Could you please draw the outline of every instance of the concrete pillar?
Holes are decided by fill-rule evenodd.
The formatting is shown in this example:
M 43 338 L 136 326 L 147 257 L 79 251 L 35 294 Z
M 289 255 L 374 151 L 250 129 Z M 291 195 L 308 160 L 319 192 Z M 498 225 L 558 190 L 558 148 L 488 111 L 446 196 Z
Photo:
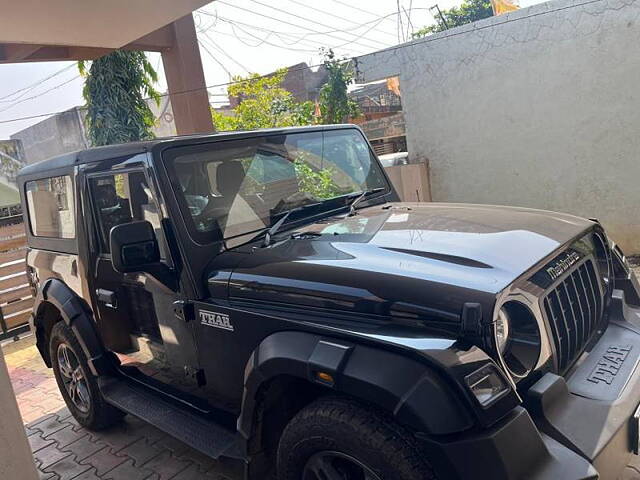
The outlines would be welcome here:
M 38 476 L 29 444 L 27 440 L 24 428 L 10 380 L 4 356 L 0 346 L 0 406 L 1 410 L 0 417 L 0 479 L 38 480 Z
M 190 14 L 172 23 L 171 25 L 175 42 L 171 48 L 162 52 L 163 63 L 168 86 L 177 134 L 207 133 L 214 131 L 209 105 L 208 96 L 193 18 Z

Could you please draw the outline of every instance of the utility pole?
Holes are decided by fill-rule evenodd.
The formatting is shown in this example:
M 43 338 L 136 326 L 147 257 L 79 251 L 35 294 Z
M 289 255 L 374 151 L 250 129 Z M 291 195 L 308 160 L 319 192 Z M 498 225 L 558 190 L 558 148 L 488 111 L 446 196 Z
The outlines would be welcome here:
M 437 12 L 437 14 L 440 19 L 440 20 L 445 27 L 445 29 L 449 29 L 448 23 L 446 21 L 437 3 L 435 5 L 429 8 L 430 11 L 434 17 L 436 16 L 433 12 L 435 9 Z

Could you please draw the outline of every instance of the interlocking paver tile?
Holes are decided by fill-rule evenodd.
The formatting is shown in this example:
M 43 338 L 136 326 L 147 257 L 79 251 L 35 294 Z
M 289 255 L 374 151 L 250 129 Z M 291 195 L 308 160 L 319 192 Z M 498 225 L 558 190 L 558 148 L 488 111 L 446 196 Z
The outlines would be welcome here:
M 75 479 L 77 476 L 92 468 L 88 465 L 82 465 L 75 461 L 71 455 L 60 460 L 44 470 L 46 472 L 56 473 L 60 480 L 70 480 Z
M 113 454 L 108 447 L 104 447 L 104 448 L 95 453 L 80 462 L 84 464 L 90 465 L 96 468 L 98 476 L 101 476 L 110 471 L 122 463 L 125 462 L 126 458 Z
M 77 461 L 81 461 L 101 450 L 107 446 L 105 444 L 97 440 L 92 440 L 89 436 L 85 436 L 61 449 L 74 455 Z
M 53 440 L 43 439 L 41 431 L 37 431 L 27 437 L 29 441 L 31 447 L 31 451 L 34 453 L 46 447 L 54 442 Z
M 166 480 L 170 479 L 190 466 L 190 462 L 188 461 L 181 460 L 172 455 L 169 451 L 166 451 L 162 454 L 152 459 L 144 465 L 145 468 L 151 470 L 158 475 L 158 480 Z
M 44 421 L 37 424 L 32 429 L 40 430 L 45 438 L 50 434 L 58 431 L 67 426 L 67 424 L 60 422 L 56 416 L 52 415 Z
M 62 449 L 72 443 L 86 436 L 87 434 L 81 431 L 77 432 L 69 425 L 47 436 L 46 439 L 56 441 L 60 449 Z
M 135 425 L 130 423 L 128 417 L 123 422 L 106 430 L 101 431 L 99 435 L 101 441 L 109 445 L 114 452 L 119 450 L 133 443 L 143 436 Z
M 205 455 L 200 452 L 193 449 L 191 449 L 183 454 L 179 458 L 184 460 L 188 460 L 196 464 L 200 470 L 204 471 L 208 471 L 215 467 L 219 463 L 210 457 Z
M 208 474 L 204 471 L 198 468 L 197 464 L 193 464 L 172 478 L 172 480 L 212 480 L 215 478 Z
M 156 445 L 160 448 L 170 450 L 177 458 L 192 449 L 182 441 L 178 440 L 174 437 L 169 436 L 165 436 L 156 442 L 155 446 Z
M 132 460 L 127 460 L 102 477 L 102 480 L 143 480 L 149 478 L 153 473 L 152 471 L 141 468 L 134 467 Z
M 72 480 L 101 480 L 99 479 L 101 478 L 96 475 L 96 471 L 94 468 L 90 468 L 90 469 L 79 475 Z
M 60 460 L 70 455 L 68 452 L 60 451 L 55 443 L 52 444 L 34 453 L 34 457 L 39 463 L 42 469 L 46 471 L 47 467 Z
M 58 480 L 58 476 L 54 473 L 46 473 L 39 469 L 37 470 L 39 477 L 40 480 Z
M 53 416 L 53 413 L 47 413 L 42 417 L 34 420 L 25 424 L 26 428 L 33 429 L 35 429 L 37 425 L 49 419 Z
M 150 443 L 146 439 L 142 438 L 134 443 L 117 452 L 117 455 L 125 456 L 131 458 L 134 462 L 134 466 L 141 466 L 155 457 L 161 454 L 164 450 Z

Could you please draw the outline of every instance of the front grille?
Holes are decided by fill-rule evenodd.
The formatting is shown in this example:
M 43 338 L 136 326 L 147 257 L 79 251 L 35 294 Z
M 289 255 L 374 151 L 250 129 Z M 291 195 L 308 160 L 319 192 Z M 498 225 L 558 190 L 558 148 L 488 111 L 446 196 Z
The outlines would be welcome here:
M 582 351 L 598 326 L 602 317 L 602 307 L 603 301 L 596 271 L 593 262 L 589 259 L 575 268 L 569 273 L 544 297 L 544 309 L 551 327 L 556 350 L 559 370 L 563 372 L 568 368 Z

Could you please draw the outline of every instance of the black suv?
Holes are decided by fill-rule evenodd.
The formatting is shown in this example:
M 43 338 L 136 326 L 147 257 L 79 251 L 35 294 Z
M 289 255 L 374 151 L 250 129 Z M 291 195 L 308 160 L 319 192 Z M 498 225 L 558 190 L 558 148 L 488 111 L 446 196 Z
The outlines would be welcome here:
M 90 149 L 24 167 L 19 176 L 28 241 L 28 274 L 36 296 L 32 319 L 41 356 L 53 370 L 68 407 L 80 424 L 93 429 L 105 428 L 128 413 L 148 421 L 244 477 L 261 479 L 274 474 L 280 480 L 540 479 L 614 479 L 638 448 L 640 388 L 640 300 L 637 282 L 620 250 L 610 241 L 597 221 L 530 209 L 472 205 L 397 203 L 397 195 L 359 128 L 343 125 L 183 137 Z

